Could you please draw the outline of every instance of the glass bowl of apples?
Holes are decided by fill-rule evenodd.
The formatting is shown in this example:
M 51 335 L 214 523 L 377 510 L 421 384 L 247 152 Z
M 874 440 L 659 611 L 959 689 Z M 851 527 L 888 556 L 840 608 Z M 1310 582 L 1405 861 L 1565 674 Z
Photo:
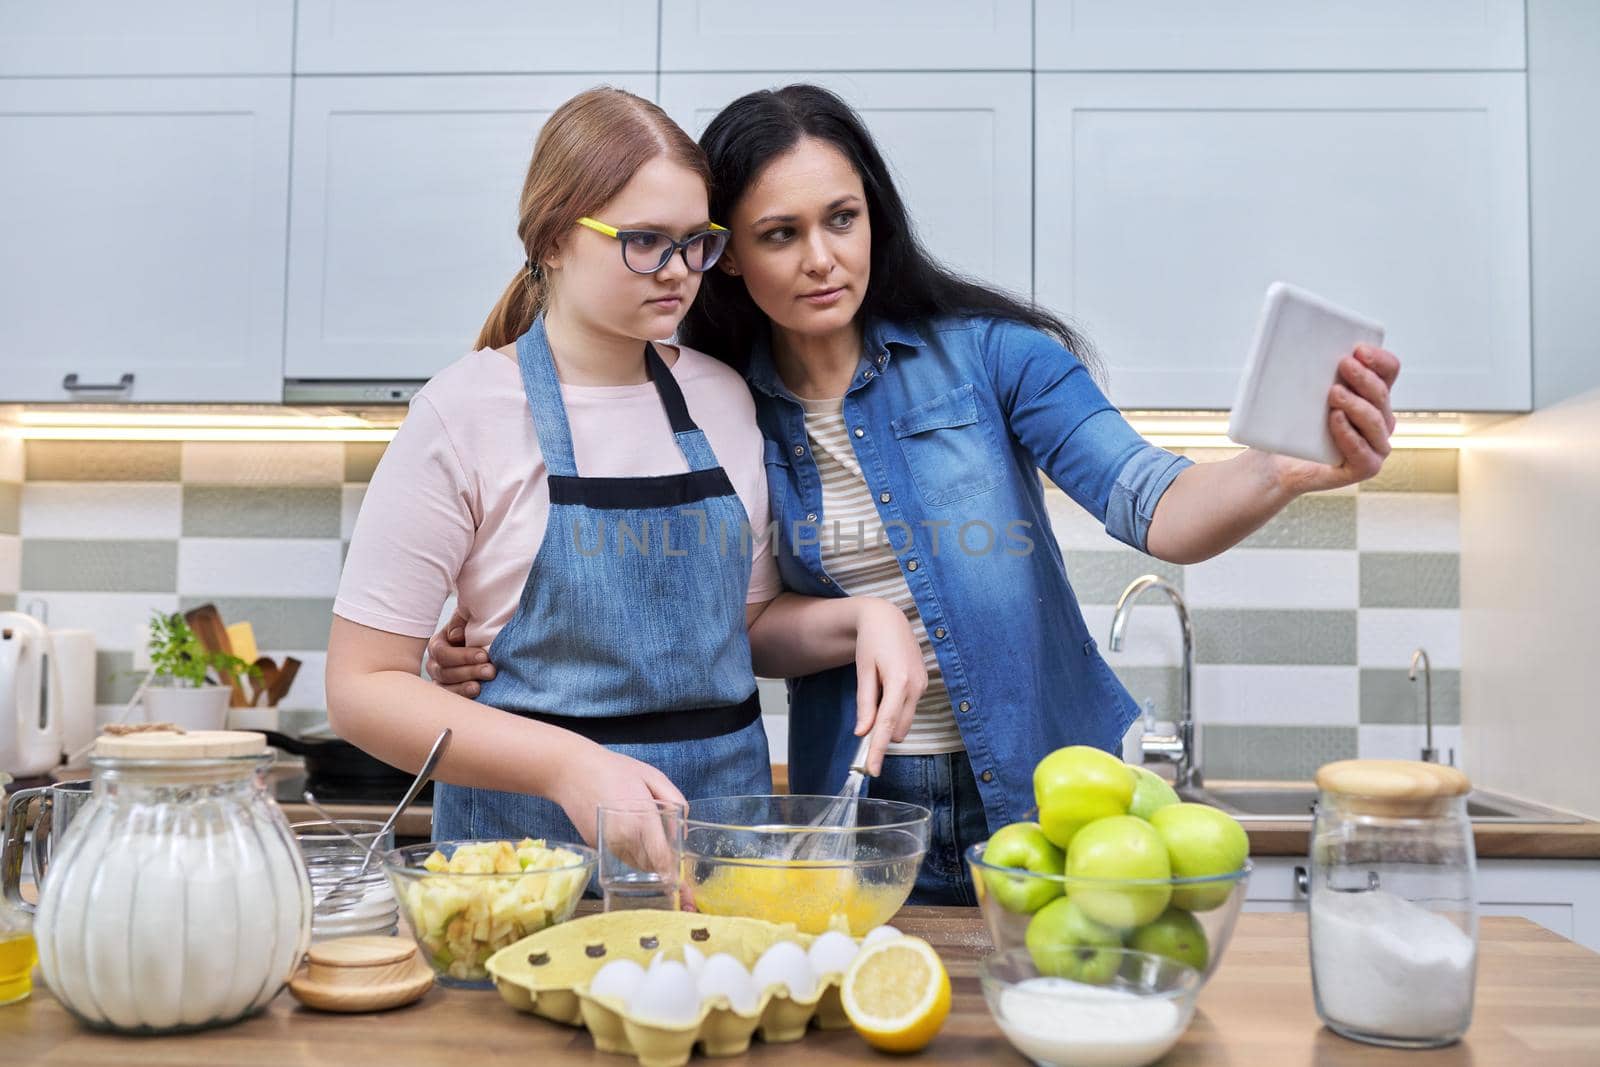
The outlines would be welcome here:
M 394 849 L 384 855 L 384 868 L 421 952 L 442 985 L 487 989 L 494 988 L 484 964 L 498 949 L 571 917 L 597 863 L 597 852 L 583 845 L 526 839 L 515 843 L 508 841 L 440 841 Z
M 1115 975 L 1124 948 L 1159 955 L 1194 968 L 1205 982 L 1220 963 L 1243 903 L 1250 864 L 1228 874 L 1197 878 L 1136 879 L 1078 878 L 992 863 L 987 857 L 993 839 L 968 848 L 967 858 L 989 935 L 997 951 L 1027 950 L 1040 974 L 1091 983 Z
M 996 950 L 1027 949 L 1041 974 L 1085 982 L 1115 971 L 1116 949 L 1154 953 L 1194 968 L 1206 980 L 1216 969 L 1232 934 L 1251 871 L 1248 836 L 1238 821 L 1214 806 L 1183 802 L 1163 779 L 1097 749 L 1075 746 L 1056 750 L 1039 763 L 1033 774 L 1039 821 L 1011 823 L 967 851 L 967 859 L 988 929 Z

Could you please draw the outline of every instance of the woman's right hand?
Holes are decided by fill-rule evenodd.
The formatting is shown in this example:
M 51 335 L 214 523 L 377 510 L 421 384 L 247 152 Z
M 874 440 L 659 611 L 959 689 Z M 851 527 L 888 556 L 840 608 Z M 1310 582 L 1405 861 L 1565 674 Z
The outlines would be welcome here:
M 872 597 L 860 597 L 855 661 L 857 677 L 856 736 L 873 735 L 867 758 L 867 770 L 873 777 L 881 773 L 884 754 L 891 741 L 903 741 L 912 725 L 915 709 L 928 684 L 928 675 L 918 640 L 905 614 L 890 601 Z
M 487 649 L 466 646 L 465 627 L 467 619 L 458 608 L 448 623 L 428 641 L 425 665 L 429 677 L 443 688 L 469 699 L 477 698 L 482 684 L 494 678 L 497 671 L 489 661 Z

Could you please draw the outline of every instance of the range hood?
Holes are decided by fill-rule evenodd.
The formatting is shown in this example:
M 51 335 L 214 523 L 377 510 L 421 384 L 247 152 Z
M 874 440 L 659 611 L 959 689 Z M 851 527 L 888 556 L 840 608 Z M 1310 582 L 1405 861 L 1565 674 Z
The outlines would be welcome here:
M 285 379 L 283 401 L 287 405 L 301 404 L 363 407 L 397 405 L 407 405 L 419 389 L 426 383 L 426 379 L 402 379 L 384 380 L 362 379 Z

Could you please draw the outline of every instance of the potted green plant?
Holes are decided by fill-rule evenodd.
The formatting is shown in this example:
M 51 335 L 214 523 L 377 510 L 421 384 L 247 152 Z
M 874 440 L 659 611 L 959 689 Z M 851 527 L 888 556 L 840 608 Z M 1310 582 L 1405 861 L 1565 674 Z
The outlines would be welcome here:
M 188 729 L 221 729 L 225 725 L 233 677 L 259 677 L 259 669 L 234 656 L 209 649 L 201 642 L 181 613 L 153 613 L 149 626 L 148 648 L 152 677 L 144 691 L 143 700 L 148 722 L 170 722 Z

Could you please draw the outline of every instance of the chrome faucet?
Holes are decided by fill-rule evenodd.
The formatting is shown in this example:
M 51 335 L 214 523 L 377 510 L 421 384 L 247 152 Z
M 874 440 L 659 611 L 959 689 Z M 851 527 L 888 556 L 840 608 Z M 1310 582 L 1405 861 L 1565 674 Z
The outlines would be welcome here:
M 1424 709 L 1426 728 L 1425 745 L 1421 752 L 1421 760 L 1427 762 L 1438 763 L 1438 751 L 1433 742 L 1433 725 L 1431 691 L 1431 664 L 1426 650 L 1419 647 L 1413 652 L 1408 673 L 1409 680 L 1415 684 L 1418 676 L 1418 663 L 1422 665 L 1422 674 L 1424 685 Z
M 1157 589 L 1166 594 L 1177 613 L 1182 633 L 1182 668 L 1180 688 L 1180 714 L 1176 734 L 1145 734 L 1141 739 L 1141 750 L 1145 759 L 1169 762 L 1175 764 L 1175 786 L 1180 789 L 1201 787 L 1202 783 L 1199 740 L 1194 721 L 1192 701 L 1194 652 L 1194 635 L 1189 613 L 1180 591 L 1157 575 L 1145 574 L 1129 584 L 1118 600 L 1112 622 L 1109 645 L 1110 652 L 1122 650 L 1124 632 L 1135 601 L 1147 590 Z

